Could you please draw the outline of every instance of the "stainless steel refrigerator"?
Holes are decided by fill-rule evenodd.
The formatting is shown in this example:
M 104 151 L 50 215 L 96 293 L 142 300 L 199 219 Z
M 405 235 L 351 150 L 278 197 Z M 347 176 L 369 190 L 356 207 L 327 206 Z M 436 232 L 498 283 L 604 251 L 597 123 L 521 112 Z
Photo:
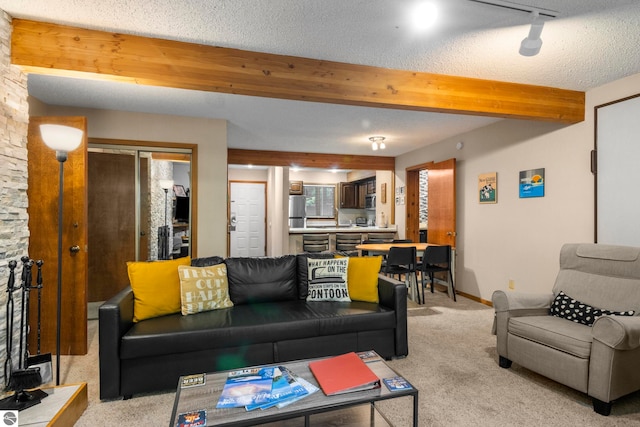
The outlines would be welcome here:
M 306 197 L 303 195 L 289 195 L 289 228 L 305 228 L 306 208 Z

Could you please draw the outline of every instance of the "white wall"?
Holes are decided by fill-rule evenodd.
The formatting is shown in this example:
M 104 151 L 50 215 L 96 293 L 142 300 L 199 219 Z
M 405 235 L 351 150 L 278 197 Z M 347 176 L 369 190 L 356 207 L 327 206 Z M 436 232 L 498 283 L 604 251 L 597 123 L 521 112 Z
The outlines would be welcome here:
M 347 172 L 335 172 L 337 173 L 320 171 L 295 171 L 289 167 L 289 174 L 290 180 L 294 181 L 298 180 L 308 184 L 336 184 L 347 181 Z
M 198 195 L 197 256 L 226 255 L 227 249 L 227 125 L 225 120 L 172 116 L 108 110 L 53 106 L 47 106 L 30 97 L 30 113 L 32 115 L 87 116 L 88 137 L 98 138 L 198 144 Z
M 495 289 L 507 289 L 509 279 L 515 280 L 516 291 L 535 292 L 548 292 L 553 285 L 558 268 L 558 255 L 562 244 L 569 242 L 594 242 L 594 178 L 590 171 L 590 153 L 594 146 L 594 106 L 640 92 L 640 74 L 605 85 L 587 92 L 585 121 L 574 125 L 562 126 L 555 124 L 507 120 L 441 142 L 396 158 L 397 186 L 405 185 L 406 167 L 433 161 L 439 161 L 454 157 L 457 159 L 457 289 L 488 301 Z M 546 180 L 545 196 L 541 198 L 518 199 L 518 172 L 534 168 L 545 168 Z M 487 172 L 498 172 L 498 203 L 479 205 L 477 189 L 478 175 Z M 405 206 L 396 206 L 396 221 L 402 236 L 405 229 Z M 463 150 L 455 150 L 455 144 L 464 141 Z

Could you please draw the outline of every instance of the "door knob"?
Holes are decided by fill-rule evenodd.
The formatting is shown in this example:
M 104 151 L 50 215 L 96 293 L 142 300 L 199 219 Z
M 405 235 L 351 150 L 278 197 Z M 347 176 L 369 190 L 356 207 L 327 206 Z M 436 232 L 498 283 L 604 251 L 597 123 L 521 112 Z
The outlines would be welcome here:
M 69 248 L 69 249 L 71 253 L 76 253 L 80 252 L 80 247 L 77 245 L 75 245 Z

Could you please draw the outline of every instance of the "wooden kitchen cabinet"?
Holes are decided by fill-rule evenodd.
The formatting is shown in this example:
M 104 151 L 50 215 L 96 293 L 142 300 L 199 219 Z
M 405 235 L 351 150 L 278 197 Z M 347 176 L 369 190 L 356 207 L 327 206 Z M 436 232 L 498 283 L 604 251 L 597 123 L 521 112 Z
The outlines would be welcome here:
M 375 194 L 376 192 L 376 180 L 374 179 L 372 179 L 367 181 L 366 190 L 366 194 L 368 195 Z
M 357 196 L 357 184 L 349 182 L 340 182 L 339 185 L 340 204 L 340 208 L 356 208 L 358 203 Z
M 365 198 L 366 200 L 366 195 L 369 194 L 368 191 L 368 182 L 364 182 L 357 185 L 357 208 L 360 209 L 365 209 L 366 205 Z
M 303 193 L 303 181 L 290 181 L 289 186 L 289 194 L 292 195 L 302 195 Z

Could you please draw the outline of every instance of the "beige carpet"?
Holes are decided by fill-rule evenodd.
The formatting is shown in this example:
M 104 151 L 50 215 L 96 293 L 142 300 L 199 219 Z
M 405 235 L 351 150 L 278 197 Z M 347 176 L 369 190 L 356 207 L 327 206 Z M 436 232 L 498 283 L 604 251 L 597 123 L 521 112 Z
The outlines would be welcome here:
M 640 393 L 635 393 L 616 402 L 609 417 L 603 417 L 593 412 L 590 400 L 587 396 L 514 365 L 507 370 L 498 367 L 494 336 L 490 334 L 493 316 L 491 308 L 462 297 L 455 303 L 442 292 L 427 295 L 427 305 L 420 307 L 413 303 L 409 303 L 409 356 L 389 363 L 419 389 L 420 396 L 419 415 L 421 426 L 590 426 L 640 426 Z M 88 382 L 89 406 L 76 425 L 89 427 L 131 425 L 154 426 L 168 426 L 175 392 L 140 395 L 128 400 L 99 401 L 99 384 L 97 321 L 89 321 L 89 354 L 85 356 L 62 356 L 62 383 Z M 411 402 L 407 397 L 378 403 L 380 410 L 397 426 L 410 426 Z

